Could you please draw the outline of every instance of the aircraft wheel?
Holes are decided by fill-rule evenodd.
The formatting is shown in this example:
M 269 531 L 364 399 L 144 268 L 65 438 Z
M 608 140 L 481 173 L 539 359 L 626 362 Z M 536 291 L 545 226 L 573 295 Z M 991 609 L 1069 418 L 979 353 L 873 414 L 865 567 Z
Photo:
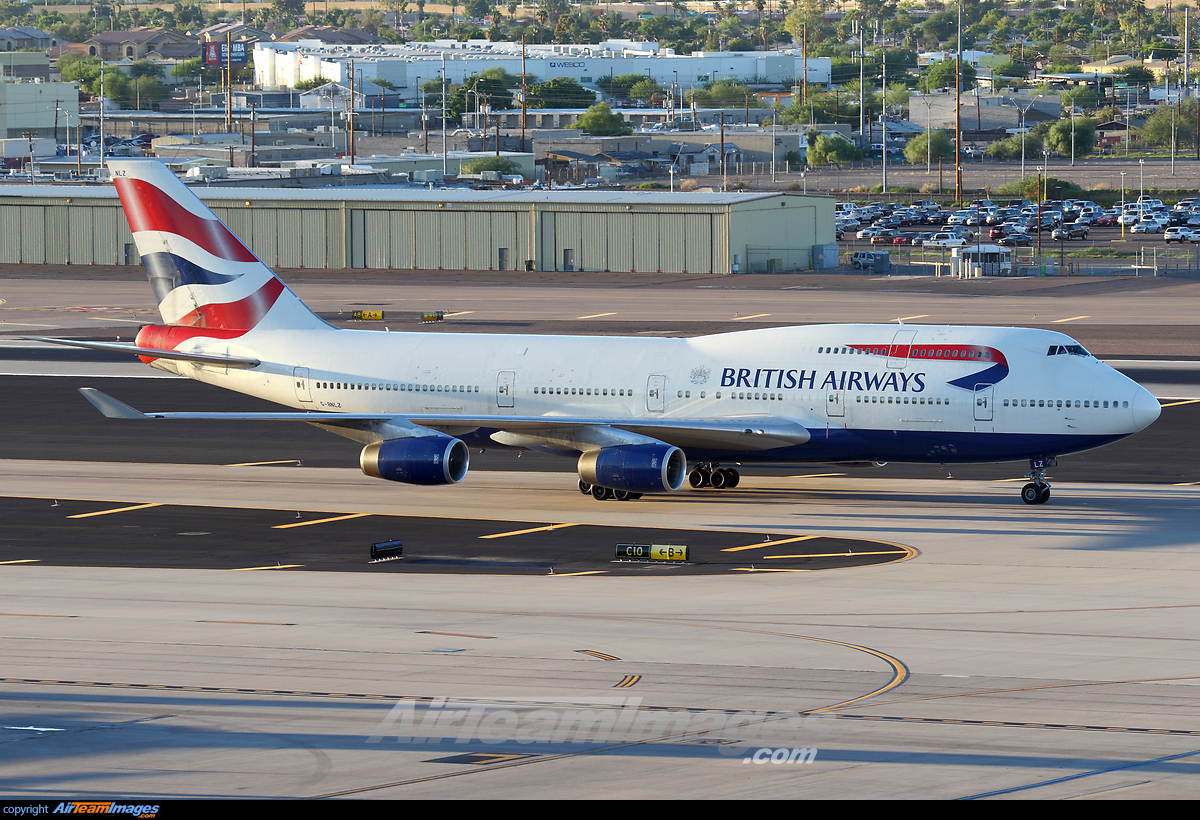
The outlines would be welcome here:
M 737 470 L 730 468 L 726 468 L 724 471 L 726 475 L 726 488 L 731 489 L 736 488 L 740 482 L 740 475 Z
M 726 470 L 722 469 L 714 470 L 709 479 L 710 483 L 713 489 L 720 490 L 725 489 L 727 485 L 727 477 Z
M 612 490 L 612 496 L 615 500 L 620 501 L 628 501 L 631 495 L 628 491 L 622 490 Z
M 1024 502 L 1028 504 L 1033 505 L 1041 503 L 1042 493 L 1042 489 L 1036 484 L 1031 482 L 1025 485 L 1022 489 L 1021 497 Z
M 592 493 L 593 486 L 589 484 L 580 479 L 578 483 L 578 488 L 581 494 L 588 495 Z
M 709 485 L 710 478 L 709 474 L 697 468 L 692 470 L 689 475 L 689 482 L 693 489 L 699 489 Z
M 628 494 L 628 500 L 637 500 L 641 498 L 643 494 L 638 492 L 632 492 Z
M 592 496 L 597 500 L 602 501 L 611 499 L 613 496 L 613 491 L 608 488 L 597 485 L 593 485 L 591 492 Z

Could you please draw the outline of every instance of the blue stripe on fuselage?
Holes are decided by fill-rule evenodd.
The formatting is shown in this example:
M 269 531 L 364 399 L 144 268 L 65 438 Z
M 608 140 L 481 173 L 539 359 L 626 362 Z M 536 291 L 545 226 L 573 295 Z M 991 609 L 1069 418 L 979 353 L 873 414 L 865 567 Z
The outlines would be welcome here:
M 1094 448 L 1125 438 L 1128 434 L 1099 435 L 951 432 L 900 430 L 858 430 L 831 427 L 810 429 L 811 439 L 807 444 L 762 451 L 744 451 L 686 448 L 685 453 L 691 463 L 703 461 L 737 462 L 745 464 L 798 463 L 824 463 L 842 461 L 887 461 L 917 463 L 954 463 L 1019 461 L 1031 458 L 1062 455 Z M 496 430 L 481 428 L 461 438 L 471 446 L 493 447 L 500 446 L 489 437 Z

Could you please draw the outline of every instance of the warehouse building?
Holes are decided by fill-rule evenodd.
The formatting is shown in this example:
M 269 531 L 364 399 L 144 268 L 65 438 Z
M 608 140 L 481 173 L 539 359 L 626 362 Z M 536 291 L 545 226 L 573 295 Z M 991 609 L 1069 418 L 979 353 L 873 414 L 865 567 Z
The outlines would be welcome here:
M 268 189 L 207 189 L 196 191 L 214 213 L 268 265 L 284 268 L 657 272 L 670 273 L 726 273 L 806 270 L 837 265 L 833 205 L 831 197 L 752 193 L 724 194 L 604 191 L 475 191 L 463 189 L 428 190 L 390 186 L 386 188 L 284 190 Z M 140 261 L 114 189 L 108 186 L 17 186 L 0 187 L 0 263 L 137 265 Z

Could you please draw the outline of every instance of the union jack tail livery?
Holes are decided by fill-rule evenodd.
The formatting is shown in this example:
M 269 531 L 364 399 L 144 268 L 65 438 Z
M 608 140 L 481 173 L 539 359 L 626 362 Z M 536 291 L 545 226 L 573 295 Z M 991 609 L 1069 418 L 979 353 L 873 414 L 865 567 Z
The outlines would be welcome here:
M 225 339 L 238 338 L 255 329 L 313 329 L 327 327 L 165 165 L 153 160 L 111 161 L 113 179 L 138 250 L 159 303 L 160 314 L 167 327 L 147 327 L 139 337 L 139 345 L 170 350 L 186 339 L 202 337 Z

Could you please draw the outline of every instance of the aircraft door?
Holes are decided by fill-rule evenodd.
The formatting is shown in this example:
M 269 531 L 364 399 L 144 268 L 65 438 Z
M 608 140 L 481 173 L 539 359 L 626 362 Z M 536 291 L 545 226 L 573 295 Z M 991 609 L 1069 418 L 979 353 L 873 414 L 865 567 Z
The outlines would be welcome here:
M 830 390 L 827 394 L 827 416 L 831 418 L 840 418 L 845 416 L 845 390 Z
M 510 371 L 502 371 L 498 373 L 497 388 L 497 406 L 501 408 L 514 408 L 515 381 L 516 372 Z
M 300 402 L 313 402 L 310 387 L 310 368 L 296 367 L 293 372 L 296 396 Z
M 974 413 L 975 420 L 980 421 L 989 421 L 993 420 L 993 399 L 994 385 L 989 384 L 987 385 L 976 385 L 974 395 L 975 402 Z
M 916 334 L 916 330 L 900 330 L 896 334 L 889 348 L 889 356 L 886 366 L 892 369 L 905 369 L 910 353 L 911 346 Z
M 665 408 L 665 395 L 666 391 L 667 377 L 662 375 L 654 375 L 649 377 L 647 391 L 647 410 L 650 412 L 664 412 Z

